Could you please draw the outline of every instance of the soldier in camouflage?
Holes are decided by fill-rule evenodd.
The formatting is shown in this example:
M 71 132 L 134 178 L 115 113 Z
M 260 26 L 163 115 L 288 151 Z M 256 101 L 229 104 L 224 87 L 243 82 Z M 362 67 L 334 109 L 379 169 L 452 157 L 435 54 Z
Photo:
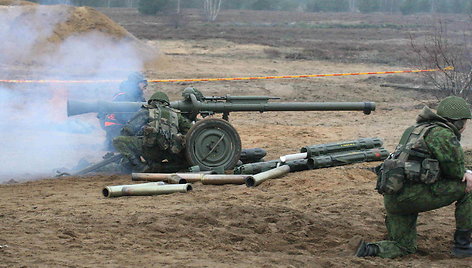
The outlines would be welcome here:
M 117 151 L 123 155 L 125 160 L 122 164 L 125 168 L 133 172 L 173 172 L 177 171 L 186 165 L 183 149 L 185 145 L 184 135 L 187 133 L 191 126 L 191 122 L 169 107 L 169 98 L 164 92 L 155 92 L 148 101 L 148 105 L 143 106 L 141 110 L 137 112 L 121 130 L 121 135 L 113 139 L 113 144 Z
M 465 170 L 464 163 L 464 155 L 460 142 L 461 134 L 465 129 L 467 121 L 472 117 L 468 105 L 464 99 L 453 96 L 444 99 L 440 102 L 436 114 L 426 106 L 417 118 L 417 124 L 407 129 L 403 135 L 399 145 L 393 155 L 401 160 L 402 154 L 406 161 L 404 167 L 405 178 L 400 189 L 394 193 L 384 193 L 384 205 L 387 213 L 385 221 L 388 232 L 388 240 L 370 243 L 360 240 L 354 254 L 359 257 L 374 256 L 385 258 L 393 258 L 415 253 L 417 249 L 416 236 L 416 221 L 419 213 L 436 209 L 455 203 L 455 211 L 456 229 L 453 237 L 454 243 L 452 250 L 452 255 L 460 258 L 472 256 L 471 236 L 472 226 L 472 171 Z M 427 169 L 424 165 L 426 159 L 433 164 L 435 160 L 439 165 L 437 176 L 425 176 L 416 174 L 416 178 L 407 172 L 411 163 L 423 163 L 420 172 Z M 434 174 L 434 167 L 428 170 L 427 175 Z M 406 144 L 415 144 L 411 147 L 403 146 Z
M 127 80 L 123 81 L 119 86 L 119 90 L 114 96 L 112 102 L 145 102 L 144 91 L 148 85 L 148 81 L 142 73 L 138 72 L 134 72 L 129 75 Z M 132 117 L 134 113 L 112 113 L 108 114 L 104 113 L 100 113 L 96 116 L 99 118 L 101 126 L 105 130 L 106 134 L 105 146 L 107 150 L 114 151 L 114 148 L 112 144 L 113 138 L 119 136 L 122 128 L 128 121 Z

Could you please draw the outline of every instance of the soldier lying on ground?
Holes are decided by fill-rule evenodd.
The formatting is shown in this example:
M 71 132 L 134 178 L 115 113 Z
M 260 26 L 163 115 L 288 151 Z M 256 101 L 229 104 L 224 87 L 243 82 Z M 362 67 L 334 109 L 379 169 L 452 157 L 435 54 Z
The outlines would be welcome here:
M 187 165 L 183 152 L 185 145 L 185 141 L 184 136 L 188 131 L 192 125 L 190 121 L 169 107 L 169 98 L 164 92 L 155 92 L 148 101 L 148 105 L 143 106 L 130 120 L 121 130 L 121 135 L 113 139 L 113 144 L 117 151 L 123 155 L 125 160 L 122 164 L 128 171 L 137 172 L 174 172 L 180 170 Z
M 447 206 L 455 202 L 455 211 L 456 229 L 453 237 L 454 241 L 452 253 L 455 257 L 472 257 L 471 235 L 472 227 L 472 171 L 465 170 L 464 161 L 464 154 L 460 143 L 461 133 L 465 130 L 467 121 L 472 117 L 468 105 L 464 99 L 452 96 L 446 98 L 440 102 L 436 114 L 426 106 L 417 118 L 417 123 L 405 131 L 395 151 L 380 167 L 377 189 L 384 195 L 384 205 L 387 213 L 385 222 L 388 232 L 388 240 L 371 243 L 359 241 L 355 254 L 359 257 L 372 256 L 378 256 L 384 258 L 393 258 L 409 254 L 415 253 L 417 249 L 416 236 L 416 221 L 419 213 Z

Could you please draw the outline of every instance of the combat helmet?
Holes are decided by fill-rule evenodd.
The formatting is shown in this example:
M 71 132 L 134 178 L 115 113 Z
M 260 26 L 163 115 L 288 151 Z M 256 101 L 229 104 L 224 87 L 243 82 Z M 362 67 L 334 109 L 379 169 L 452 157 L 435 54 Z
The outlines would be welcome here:
M 470 119 L 472 118 L 471 112 L 467 103 L 463 98 L 455 96 L 450 96 L 443 99 L 439 104 L 437 110 L 437 114 L 442 117 L 453 120 Z
M 159 91 L 157 91 L 149 98 L 148 102 L 149 104 L 153 101 L 158 101 L 163 102 L 168 104 L 169 103 L 169 99 L 167 95 L 163 92 Z
M 146 84 L 148 83 L 147 80 L 144 75 L 140 72 L 132 72 L 128 77 L 128 81 L 134 84 L 138 84 L 142 82 L 146 83 Z

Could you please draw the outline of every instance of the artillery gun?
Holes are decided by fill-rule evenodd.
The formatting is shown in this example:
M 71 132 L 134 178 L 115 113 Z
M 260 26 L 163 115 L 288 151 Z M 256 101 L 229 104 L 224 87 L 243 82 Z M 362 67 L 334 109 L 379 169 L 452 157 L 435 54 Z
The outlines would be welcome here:
M 241 112 L 256 111 L 261 113 L 268 111 L 363 111 L 366 115 L 375 110 L 375 103 L 371 102 L 269 102 L 279 97 L 261 96 L 233 96 L 229 95 L 217 97 L 213 96 L 209 97 L 204 96 L 200 91 L 190 87 L 185 89 L 182 94 L 183 100 L 169 102 L 169 106 L 179 111 L 184 116 L 190 120 L 196 122 L 190 129 L 186 135 L 186 142 L 185 155 L 190 167 L 198 165 L 203 171 L 223 166 L 225 170 L 234 168 L 240 158 L 241 150 L 241 141 L 237 130 L 228 122 L 230 112 Z M 90 113 L 105 113 L 136 112 L 146 103 L 136 102 L 107 102 L 103 101 L 85 102 L 69 100 L 67 104 L 67 110 L 68 116 Z M 222 112 L 222 119 L 207 116 Z M 199 114 L 203 119 L 197 120 Z

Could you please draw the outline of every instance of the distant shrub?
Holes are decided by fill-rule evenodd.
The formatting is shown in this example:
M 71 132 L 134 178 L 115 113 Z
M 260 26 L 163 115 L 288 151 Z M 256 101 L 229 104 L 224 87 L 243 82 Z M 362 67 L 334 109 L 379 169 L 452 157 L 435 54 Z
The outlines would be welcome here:
M 312 12 L 345 12 L 349 10 L 349 1 L 347 0 L 309 0 L 306 6 L 306 10 Z
M 379 11 L 381 6 L 380 7 L 380 2 L 377 0 L 359 0 L 358 3 L 358 8 L 360 12 L 365 13 L 370 13 Z
M 166 9 L 172 4 L 172 0 L 140 0 L 139 3 L 138 7 L 138 11 L 142 14 L 149 15 L 154 15 L 158 12 L 162 11 Z

